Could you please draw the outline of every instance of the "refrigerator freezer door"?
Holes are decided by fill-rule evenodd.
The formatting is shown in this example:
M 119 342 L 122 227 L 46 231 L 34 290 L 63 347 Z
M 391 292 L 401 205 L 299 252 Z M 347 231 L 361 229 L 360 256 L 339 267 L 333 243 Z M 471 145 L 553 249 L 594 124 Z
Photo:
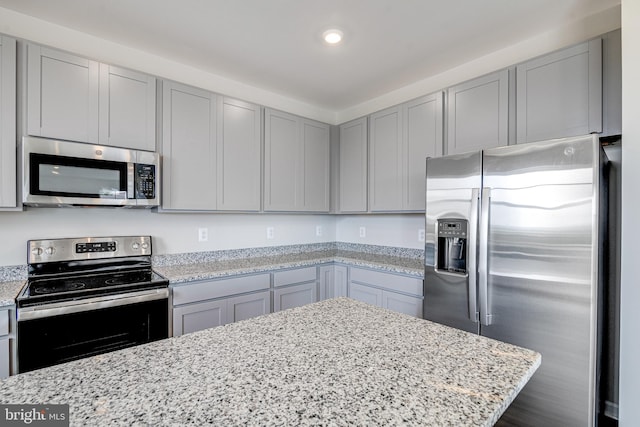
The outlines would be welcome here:
M 483 183 L 490 191 L 489 206 L 482 207 L 488 214 L 488 242 L 479 242 L 480 250 L 487 249 L 487 313 L 480 313 L 480 318 L 490 313 L 490 325 L 481 324 L 482 335 L 535 350 L 542 354 L 542 365 L 505 414 L 498 425 L 539 426 L 593 426 L 595 405 L 598 252 L 598 199 L 599 143 L 596 137 L 588 136 L 507 147 L 485 151 L 483 161 Z
M 476 152 L 430 159 L 427 160 L 426 217 L 425 232 L 425 295 L 423 309 L 423 318 L 470 332 L 479 333 L 475 305 L 476 277 L 475 260 L 478 200 L 481 184 L 481 152 Z

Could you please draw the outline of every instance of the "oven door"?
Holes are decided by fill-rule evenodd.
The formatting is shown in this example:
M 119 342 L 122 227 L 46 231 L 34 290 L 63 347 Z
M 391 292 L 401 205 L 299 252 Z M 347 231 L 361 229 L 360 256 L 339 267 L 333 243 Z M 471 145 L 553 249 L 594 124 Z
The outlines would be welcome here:
M 163 292 L 158 292 L 159 299 L 138 298 L 130 299 L 120 297 L 115 305 L 112 301 L 95 301 L 84 304 L 75 303 L 67 310 L 61 304 L 50 309 L 26 310 L 18 310 L 17 342 L 18 346 L 18 372 L 21 373 L 145 343 L 169 337 L 168 311 L 168 289 Z
M 135 152 L 131 150 L 31 137 L 24 137 L 23 142 L 23 203 L 27 205 L 95 205 L 118 206 L 135 206 L 134 182 Z

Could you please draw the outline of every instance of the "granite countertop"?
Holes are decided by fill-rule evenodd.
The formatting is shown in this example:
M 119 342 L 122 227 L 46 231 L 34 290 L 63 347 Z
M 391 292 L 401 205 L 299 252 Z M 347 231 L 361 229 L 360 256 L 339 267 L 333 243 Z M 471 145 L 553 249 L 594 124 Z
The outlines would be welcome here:
M 424 267 L 421 259 L 341 250 L 326 250 L 234 259 L 154 267 L 155 271 L 169 279 L 172 284 L 178 284 L 198 280 L 205 280 L 241 274 L 257 273 L 287 268 L 304 267 L 329 262 L 337 262 L 349 265 L 367 267 L 395 273 L 400 273 L 422 278 L 424 273 Z
M 0 308 L 5 307 L 11 306 L 15 305 L 15 299 L 24 286 L 26 282 L 25 280 L 17 280 L 13 281 L 0 282 Z
M 337 298 L 202 331 L 14 376 L 0 382 L 2 404 L 69 404 L 71 425 L 246 425 L 367 425 L 488 426 L 494 423 L 534 373 L 541 361 L 541 356 L 535 352 L 345 298 Z

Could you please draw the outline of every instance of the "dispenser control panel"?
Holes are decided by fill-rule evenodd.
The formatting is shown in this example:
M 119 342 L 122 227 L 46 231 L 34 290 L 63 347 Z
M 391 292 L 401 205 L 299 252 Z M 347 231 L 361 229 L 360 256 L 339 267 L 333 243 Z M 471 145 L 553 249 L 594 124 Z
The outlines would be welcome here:
M 467 255 L 468 221 L 461 219 L 443 219 L 437 221 L 437 269 L 446 272 L 463 274 L 467 274 Z

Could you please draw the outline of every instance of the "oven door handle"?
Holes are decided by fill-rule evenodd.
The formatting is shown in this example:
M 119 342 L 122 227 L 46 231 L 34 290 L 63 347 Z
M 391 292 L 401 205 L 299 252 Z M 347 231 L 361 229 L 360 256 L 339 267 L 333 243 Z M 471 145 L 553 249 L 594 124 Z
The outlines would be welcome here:
M 168 288 L 156 289 L 132 292 L 128 293 L 103 296 L 79 300 L 67 301 L 42 305 L 18 308 L 17 313 L 17 320 L 22 321 L 68 314 L 132 304 L 168 298 L 169 292 Z

